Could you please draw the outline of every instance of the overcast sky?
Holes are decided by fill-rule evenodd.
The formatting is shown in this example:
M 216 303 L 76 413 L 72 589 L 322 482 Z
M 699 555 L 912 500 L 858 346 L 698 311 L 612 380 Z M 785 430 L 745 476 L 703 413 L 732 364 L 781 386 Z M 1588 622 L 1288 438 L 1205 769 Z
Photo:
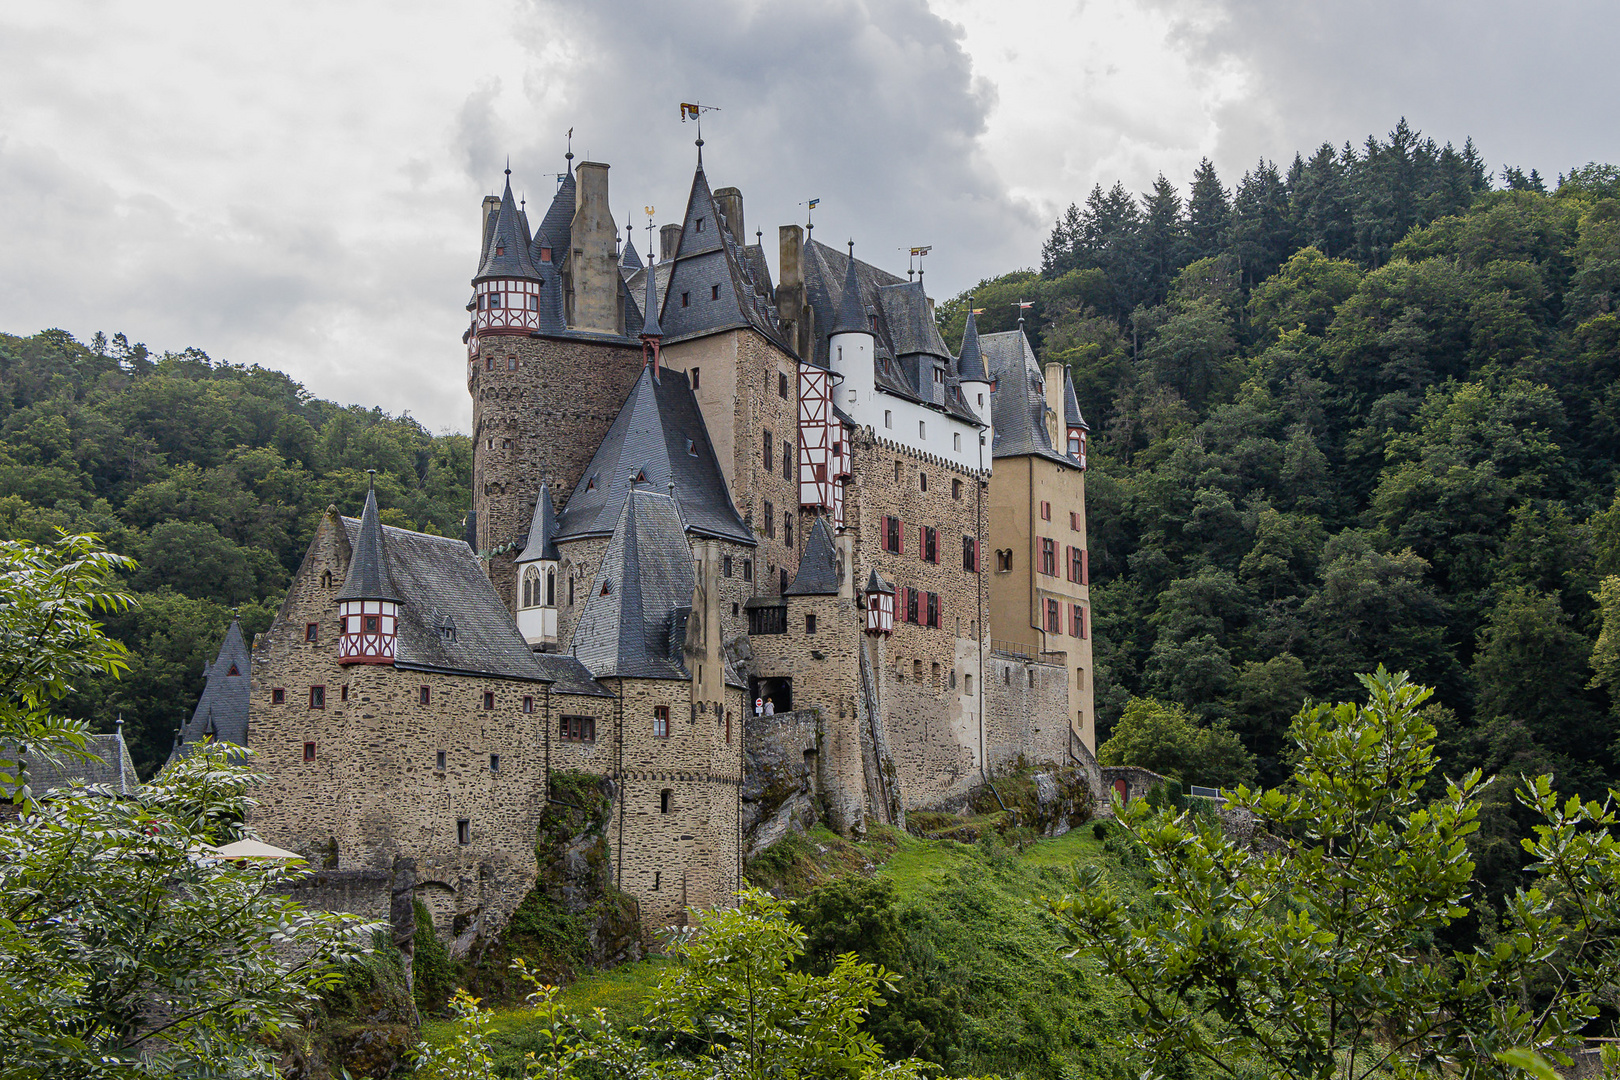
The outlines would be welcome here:
M 1386 133 L 1400 117 L 1442 142 L 1473 137 L 1493 169 L 1507 162 L 1551 175 L 1590 160 L 1618 161 L 1611 54 L 1620 8 L 1600 3 L 1215 0 L 799 0 L 517 0 L 300 2 L 259 5 L 0 0 L 0 331 L 123 332 L 157 350 L 197 346 L 217 359 L 283 369 L 320 396 L 413 414 L 433 430 L 468 428 L 462 344 L 481 195 L 498 189 L 508 154 L 515 188 L 543 205 L 553 192 L 570 126 L 576 154 L 610 163 L 615 219 L 644 225 L 649 203 L 660 222 L 679 219 L 694 165 L 693 127 L 677 118 L 682 99 L 719 105 L 703 122 L 710 183 L 743 189 L 747 231 L 763 229 L 773 262 L 776 225 L 804 219 L 803 200 L 818 196 L 817 237 L 832 243 L 854 237 L 860 256 L 903 273 L 908 245 L 929 243 L 928 291 L 943 299 L 985 277 L 1035 264 L 1054 215 L 1099 182 L 1145 190 L 1160 171 L 1184 189 L 1200 157 L 1210 156 L 1229 186 L 1262 155 L 1285 164 L 1296 150 Z

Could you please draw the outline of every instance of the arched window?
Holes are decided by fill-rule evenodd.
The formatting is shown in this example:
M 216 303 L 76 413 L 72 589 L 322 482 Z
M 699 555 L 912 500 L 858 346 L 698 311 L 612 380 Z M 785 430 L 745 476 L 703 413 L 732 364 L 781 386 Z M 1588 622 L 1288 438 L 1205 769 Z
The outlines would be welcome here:
M 555 606 L 556 600 L 556 579 L 555 571 L 548 570 L 546 576 L 545 605 L 549 607 Z
M 540 576 L 537 568 L 530 566 L 524 570 L 521 606 L 525 608 L 536 607 L 539 602 L 539 590 Z

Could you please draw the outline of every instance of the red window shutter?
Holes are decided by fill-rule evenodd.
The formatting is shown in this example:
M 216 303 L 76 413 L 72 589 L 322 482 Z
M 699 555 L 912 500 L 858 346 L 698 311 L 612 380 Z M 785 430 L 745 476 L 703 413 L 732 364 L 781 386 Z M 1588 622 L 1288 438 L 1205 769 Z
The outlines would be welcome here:
M 1085 549 L 1081 549 L 1081 579 L 1080 583 L 1084 585 L 1089 585 L 1088 551 Z
M 1079 637 L 1083 639 L 1088 637 L 1087 613 L 1085 608 L 1081 607 L 1079 613 L 1080 616 L 1079 625 L 1080 632 Z

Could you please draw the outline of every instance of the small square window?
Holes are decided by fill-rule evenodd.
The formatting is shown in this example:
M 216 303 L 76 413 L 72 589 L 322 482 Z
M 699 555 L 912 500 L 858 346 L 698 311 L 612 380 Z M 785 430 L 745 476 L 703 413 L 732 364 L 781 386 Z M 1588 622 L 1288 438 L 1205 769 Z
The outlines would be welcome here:
M 962 447 L 960 433 L 953 433 L 953 450 L 959 452 Z
M 436 753 L 436 769 L 439 771 L 445 771 L 446 767 L 447 753 L 441 750 Z
M 654 738 L 667 738 L 669 734 L 669 708 L 665 706 L 654 706 L 653 732 Z
M 470 844 L 470 820 L 466 818 L 458 818 L 456 823 L 457 837 L 458 844 L 465 845 Z
M 285 689 L 280 687 L 271 689 L 272 705 L 280 705 L 285 703 Z
M 495 707 L 495 694 L 491 691 L 486 691 L 483 695 L 483 708 L 486 710 L 493 710 Z
M 742 577 L 745 582 L 753 580 L 753 565 L 751 559 L 744 559 Z
M 429 686 L 424 685 L 419 687 L 419 704 L 425 706 L 431 704 L 431 690 Z
M 963 485 L 961 480 L 957 479 L 952 479 L 952 495 L 954 500 L 960 500 L 963 495 Z
M 317 642 L 319 637 L 319 622 L 306 623 L 305 634 L 305 641 L 310 643 Z
M 694 391 L 700 388 L 700 368 L 691 368 L 691 386 Z
M 786 373 L 778 372 L 778 393 L 781 398 L 785 400 L 789 398 L 789 394 L 788 377 Z
M 926 474 L 927 473 L 919 472 L 919 485 L 920 491 L 926 493 L 928 489 L 928 484 Z
M 892 410 L 885 410 L 884 415 L 884 420 L 885 428 L 893 428 L 893 417 Z
M 500 769 L 500 754 L 491 754 L 489 757 L 489 767 L 491 772 L 498 772 Z
M 919 438 L 926 439 L 926 421 L 919 421 Z
M 805 618 L 805 634 L 811 635 L 816 633 L 816 615 L 813 613 L 806 613 Z
M 324 685 L 310 686 L 309 695 L 309 709 L 324 709 L 325 705 L 325 689 Z
M 312 742 L 305 742 L 303 745 L 303 762 L 314 762 L 316 759 L 316 743 Z
M 534 713 L 534 697 L 525 695 L 522 699 L 522 712 L 527 713 Z
M 342 684 L 340 688 L 340 701 L 347 703 L 349 696 L 349 688 L 348 684 Z
M 507 357 L 507 370 L 514 371 L 517 369 L 517 361 L 515 357 Z
M 375 634 L 379 632 L 380 624 L 380 616 L 375 616 L 369 615 L 363 617 L 365 634 Z

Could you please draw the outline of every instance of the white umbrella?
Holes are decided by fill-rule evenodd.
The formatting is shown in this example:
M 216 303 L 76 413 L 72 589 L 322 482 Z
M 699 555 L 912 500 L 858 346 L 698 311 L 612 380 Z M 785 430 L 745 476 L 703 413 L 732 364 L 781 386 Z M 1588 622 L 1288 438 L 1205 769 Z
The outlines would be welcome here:
M 222 846 L 204 848 L 208 853 L 223 859 L 276 860 L 299 860 L 303 858 L 296 853 L 275 847 L 255 839 L 244 839 Z

